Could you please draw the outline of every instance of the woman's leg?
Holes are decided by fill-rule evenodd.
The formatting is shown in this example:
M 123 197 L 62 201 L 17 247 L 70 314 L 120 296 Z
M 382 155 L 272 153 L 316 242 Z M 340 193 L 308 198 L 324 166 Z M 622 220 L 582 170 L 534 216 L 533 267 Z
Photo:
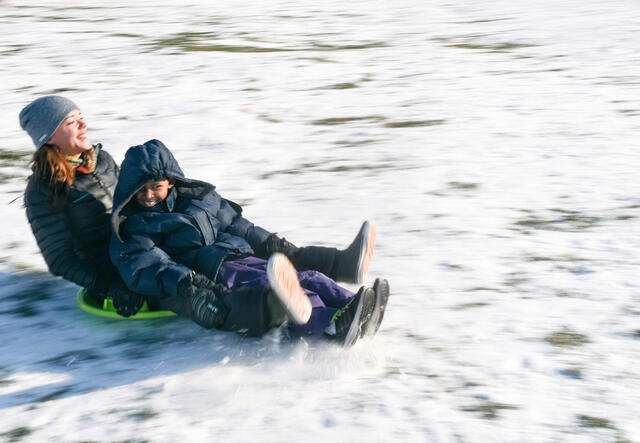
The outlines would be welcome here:
M 304 247 L 297 247 L 286 240 L 273 234 L 266 240 L 263 253 L 267 256 L 277 252 L 285 254 L 291 261 L 298 271 L 313 270 L 321 272 L 336 281 L 361 284 L 365 281 L 374 250 L 376 237 L 376 224 L 372 221 L 365 221 L 351 244 L 344 251 L 331 247 L 310 246 Z

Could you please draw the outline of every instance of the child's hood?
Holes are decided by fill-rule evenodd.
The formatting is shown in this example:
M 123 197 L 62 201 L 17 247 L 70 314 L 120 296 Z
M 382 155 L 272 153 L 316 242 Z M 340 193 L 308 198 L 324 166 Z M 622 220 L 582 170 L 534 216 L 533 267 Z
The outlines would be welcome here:
M 167 147 L 161 141 L 153 139 L 141 145 L 129 148 L 121 165 L 118 182 L 114 194 L 113 210 L 111 217 L 112 228 L 116 236 L 121 240 L 120 236 L 119 227 L 126 218 L 123 210 L 132 199 L 137 191 L 149 180 L 155 181 L 167 179 L 174 179 L 177 185 L 193 186 L 198 185 L 208 185 L 209 189 L 214 187 L 201 181 L 186 179 L 177 161 Z

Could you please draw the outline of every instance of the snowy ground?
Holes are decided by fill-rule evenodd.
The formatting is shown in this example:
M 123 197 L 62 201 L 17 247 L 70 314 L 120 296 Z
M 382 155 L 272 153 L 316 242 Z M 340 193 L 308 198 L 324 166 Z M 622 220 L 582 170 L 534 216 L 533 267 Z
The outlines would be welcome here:
M 47 441 L 306 441 L 553 442 L 640 441 L 640 257 L 640 153 L 640 5 L 635 1 L 455 0 L 210 2 L 106 2 L 90 1 L 21 2 L 0 0 L 0 208 L 0 441 Z M 63 93 L 81 106 L 92 136 L 120 162 L 127 147 L 157 137 L 172 148 L 187 175 L 214 183 L 222 194 L 243 204 L 249 219 L 300 244 L 347 245 L 365 217 L 378 221 L 379 237 L 370 277 L 389 278 L 393 295 L 380 333 L 347 351 L 322 343 L 285 343 L 276 332 L 259 340 L 203 330 L 186 320 L 115 322 L 92 317 L 75 307 L 76 286 L 48 275 L 23 213 L 21 198 L 33 146 L 18 125 L 17 113 L 28 101 L 47 93 Z

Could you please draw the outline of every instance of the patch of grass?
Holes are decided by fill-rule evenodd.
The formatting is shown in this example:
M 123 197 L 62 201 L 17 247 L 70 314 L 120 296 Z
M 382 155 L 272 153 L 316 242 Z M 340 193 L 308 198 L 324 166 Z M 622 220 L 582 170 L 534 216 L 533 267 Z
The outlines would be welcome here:
M 20 177 L 19 175 L 2 173 L 0 171 L 0 184 L 4 184 L 12 180 Z
M 530 279 L 526 277 L 523 277 L 515 275 L 509 278 L 508 278 L 504 281 L 504 285 L 513 288 L 526 283 L 530 281 Z
M 156 417 L 160 415 L 159 413 L 154 411 L 150 409 L 145 409 L 140 411 L 130 414 L 130 417 L 137 421 L 144 421 L 149 420 Z
M 241 53 L 262 53 L 285 52 L 292 51 L 289 49 L 268 47 L 264 47 L 241 45 L 210 44 L 209 44 L 200 44 L 196 45 L 181 45 L 180 48 L 186 52 L 218 52 Z
M 164 389 L 164 385 L 161 384 L 156 386 L 146 388 L 142 388 L 140 391 L 140 395 L 137 399 L 141 401 L 150 399 L 156 394 L 161 393 Z
M 505 52 L 523 48 L 534 47 L 537 45 L 516 43 L 504 42 L 506 43 L 490 44 L 468 43 L 460 43 L 445 45 L 451 47 L 464 49 L 479 50 L 491 52 Z
M 13 45 L 9 45 L 8 44 L 7 49 L 0 51 L 0 56 L 8 56 L 17 55 L 21 53 L 27 49 L 29 45 L 15 44 Z
M 336 62 L 327 58 L 319 57 L 298 57 L 297 60 L 304 60 L 311 61 L 319 63 L 336 63 Z
M 529 262 L 545 262 L 547 261 L 554 262 L 558 261 L 563 262 L 582 262 L 591 261 L 591 259 L 580 258 L 580 257 L 569 255 L 562 255 L 555 257 L 549 257 L 532 255 L 525 257 L 525 260 Z
M 31 434 L 34 431 L 28 427 L 19 427 L 4 433 L 0 434 L 0 436 L 6 438 L 8 442 L 16 442 L 20 441 L 25 437 Z
M 448 182 L 447 184 L 450 188 L 458 190 L 474 190 L 478 188 L 479 186 L 477 183 L 465 182 L 451 181 L 453 182 Z
M 511 410 L 518 409 L 517 406 L 508 404 L 488 401 L 485 402 L 475 405 L 468 406 L 460 408 L 462 411 L 469 412 L 476 412 L 481 413 L 483 418 L 488 419 L 494 419 L 498 418 L 499 410 Z
M 339 90 L 344 89 L 351 89 L 359 87 L 356 84 L 348 82 L 344 82 L 346 83 L 339 83 L 330 85 L 323 88 L 324 89 L 335 89 Z
M 114 37 L 129 38 L 134 38 L 139 39 L 143 37 L 143 36 L 138 34 L 124 33 L 113 33 L 109 35 Z
M 266 114 L 259 114 L 258 117 L 259 118 L 264 121 L 271 123 L 280 123 L 283 121 L 281 120 L 270 116 Z
M 306 163 L 294 168 L 270 171 L 260 175 L 260 179 L 269 179 L 278 175 L 292 175 L 303 174 L 309 172 L 332 173 L 340 173 L 353 171 L 357 172 L 362 171 L 370 171 L 382 169 L 388 169 L 391 165 L 382 163 L 370 164 L 336 165 L 332 166 L 325 163 Z
M 471 302 L 469 303 L 465 303 L 457 305 L 452 309 L 458 310 L 461 310 L 486 306 L 490 304 L 489 303 L 483 302 Z
M 589 343 L 588 339 L 585 335 L 570 331 L 571 330 L 564 330 L 555 332 L 545 337 L 545 341 L 555 346 L 562 347 L 577 347 Z
M 604 220 L 600 217 L 574 214 L 572 215 L 564 215 L 558 218 L 545 218 L 534 216 L 527 217 L 519 220 L 514 223 L 517 228 L 522 229 L 546 230 L 571 232 L 582 231 L 592 228 L 600 224 Z
M 77 92 L 82 90 L 75 88 L 56 88 L 47 91 L 42 94 L 43 95 L 53 95 L 66 93 L 73 92 Z
M 582 379 L 582 371 L 578 368 L 568 368 L 558 371 L 558 373 L 569 378 L 576 379 Z
M 411 339 L 419 343 L 425 343 L 430 340 L 429 339 L 428 337 L 414 332 L 406 332 L 406 337 Z
M 579 294 L 575 292 L 571 291 L 563 290 L 557 290 L 555 293 L 556 296 L 560 297 L 564 297 L 575 298 L 579 297 Z
M 440 266 L 446 269 L 452 270 L 455 271 L 464 271 L 465 269 L 466 268 L 462 265 L 451 263 L 440 263 Z
M 501 292 L 501 290 L 496 288 L 487 287 L 477 286 L 479 287 L 475 287 L 469 288 L 464 290 L 464 292 L 469 292 L 486 291 L 497 292 Z
M 433 120 L 410 121 L 405 121 L 391 122 L 384 124 L 384 127 L 389 128 L 396 128 L 419 127 L 424 127 L 431 126 L 442 125 L 446 123 L 446 119 L 431 119 Z
M 592 416 L 580 414 L 576 417 L 581 427 L 590 428 L 616 429 L 616 428 L 612 421 L 608 420 L 608 419 Z
M 320 44 L 314 43 L 311 48 L 303 50 L 314 50 L 331 51 L 354 50 L 367 49 L 378 48 L 382 48 L 387 47 L 387 44 L 383 42 L 370 42 L 368 43 L 357 44 L 343 45 L 334 45 Z
M 72 391 L 72 387 L 65 387 L 48 394 L 47 394 L 35 400 L 36 403 L 42 403 L 54 400 L 62 397 L 66 394 Z
M 355 50 L 384 47 L 387 45 L 382 42 L 374 42 L 350 45 L 328 45 L 313 43 L 310 47 L 294 48 L 266 47 L 259 46 L 219 44 L 211 43 L 219 38 L 217 34 L 209 32 L 180 32 L 172 35 L 166 38 L 159 39 L 154 41 L 149 45 L 153 51 L 166 48 L 177 48 L 184 52 L 220 52 L 243 53 L 262 53 L 285 52 L 329 51 Z M 257 39 L 247 39 L 255 41 Z
M 353 117 L 339 117 L 316 120 L 311 123 L 314 125 L 339 125 L 346 124 L 359 121 L 370 121 L 377 122 L 385 120 L 385 117 L 374 115 L 369 116 Z
M 341 140 L 334 142 L 334 144 L 346 146 L 351 147 L 360 146 L 373 143 L 375 143 L 379 140 L 370 139 L 367 139 L 363 140 L 355 141 Z

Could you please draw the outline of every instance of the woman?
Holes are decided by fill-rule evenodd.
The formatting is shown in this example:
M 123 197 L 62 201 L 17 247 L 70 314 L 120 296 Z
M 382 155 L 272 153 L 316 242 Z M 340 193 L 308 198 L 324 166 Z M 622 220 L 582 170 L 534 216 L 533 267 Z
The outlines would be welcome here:
M 32 161 L 32 171 L 25 194 L 25 205 L 28 219 L 39 247 L 51 272 L 88 289 L 97 298 L 111 297 L 118 313 L 126 317 L 135 314 L 143 304 L 143 297 L 127 289 L 109 259 L 108 248 L 111 232 L 109 217 L 113 203 L 113 194 L 118 177 L 118 168 L 113 159 L 99 144 L 92 145 L 87 137 L 87 126 L 78 107 L 69 99 L 59 96 L 44 96 L 33 101 L 20 112 L 20 125 L 32 139 L 36 149 Z M 298 270 L 317 270 L 338 281 L 362 284 L 366 276 L 375 243 L 375 222 L 365 222 L 351 245 L 344 250 L 312 246 L 299 248 L 272 233 L 254 254 L 259 257 L 266 258 L 277 252 L 283 252 Z
M 111 297 L 118 313 L 126 317 L 135 313 L 142 307 L 143 297 L 128 290 L 109 260 L 108 247 L 111 232 L 109 218 L 113 200 L 113 193 L 118 177 L 118 167 L 110 155 L 102 149 L 100 144 L 92 145 L 87 137 L 87 126 L 78 107 L 71 100 L 58 96 L 45 96 L 33 101 L 20 112 L 20 126 L 30 135 L 37 149 L 32 158 L 33 175 L 29 177 L 24 199 L 27 217 L 39 247 L 51 272 L 90 290 L 93 296 L 99 299 Z

